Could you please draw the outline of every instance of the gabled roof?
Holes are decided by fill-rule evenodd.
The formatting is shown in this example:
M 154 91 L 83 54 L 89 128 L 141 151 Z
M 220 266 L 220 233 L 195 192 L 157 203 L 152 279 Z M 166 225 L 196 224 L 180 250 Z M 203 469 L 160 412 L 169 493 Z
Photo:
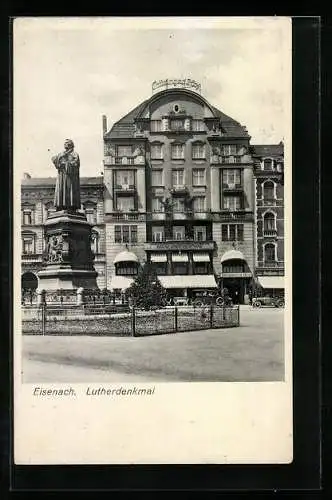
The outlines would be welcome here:
M 150 98 L 145 100 L 114 124 L 110 130 L 104 134 L 104 139 L 119 139 L 134 138 L 135 127 L 134 124 L 135 120 L 143 111 L 146 106 L 147 106 L 160 95 L 169 93 L 175 90 L 175 89 L 170 89 L 151 96 Z M 225 134 L 231 137 L 249 137 L 248 133 L 245 128 L 238 122 L 210 104 L 201 96 L 186 90 L 176 89 L 177 92 L 193 95 L 194 98 L 198 98 L 209 106 L 214 115 L 221 120 L 221 125 L 225 132 Z
M 281 141 L 279 144 L 261 145 L 252 145 L 253 149 L 253 152 L 254 156 L 263 157 L 278 157 L 283 156 L 284 152 L 284 145 Z
M 21 180 L 21 187 L 55 187 L 56 181 L 56 177 L 33 177 L 29 178 L 25 178 Z M 103 185 L 103 177 L 101 176 L 99 177 L 84 177 L 80 178 L 80 186 L 97 185 Z

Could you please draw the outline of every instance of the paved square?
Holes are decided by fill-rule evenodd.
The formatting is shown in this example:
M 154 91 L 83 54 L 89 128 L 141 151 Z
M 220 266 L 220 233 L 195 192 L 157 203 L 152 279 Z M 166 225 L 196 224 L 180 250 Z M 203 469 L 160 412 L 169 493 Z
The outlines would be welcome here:
M 50 382 L 89 382 L 140 382 L 233 381 L 282 381 L 284 377 L 284 310 L 271 308 L 253 309 L 248 306 L 240 306 L 240 327 L 168 334 L 138 338 L 125 337 L 65 336 L 24 336 L 22 363 L 23 382 L 33 383 Z

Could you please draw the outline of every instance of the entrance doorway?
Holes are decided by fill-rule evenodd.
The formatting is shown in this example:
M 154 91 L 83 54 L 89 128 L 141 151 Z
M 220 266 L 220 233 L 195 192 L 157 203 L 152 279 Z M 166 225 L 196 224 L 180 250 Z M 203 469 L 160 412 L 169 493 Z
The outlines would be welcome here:
M 30 272 L 26 272 L 22 275 L 21 280 L 21 288 L 24 290 L 31 290 L 35 291 L 37 289 L 38 285 L 38 279 L 36 275 L 34 273 Z

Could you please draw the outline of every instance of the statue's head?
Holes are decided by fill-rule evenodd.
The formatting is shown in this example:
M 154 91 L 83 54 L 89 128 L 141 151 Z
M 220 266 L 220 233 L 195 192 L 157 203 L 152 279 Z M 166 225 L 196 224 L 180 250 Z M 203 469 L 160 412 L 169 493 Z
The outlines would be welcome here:
M 74 142 L 70 139 L 66 139 L 64 143 L 64 146 L 65 150 L 70 150 L 74 149 Z

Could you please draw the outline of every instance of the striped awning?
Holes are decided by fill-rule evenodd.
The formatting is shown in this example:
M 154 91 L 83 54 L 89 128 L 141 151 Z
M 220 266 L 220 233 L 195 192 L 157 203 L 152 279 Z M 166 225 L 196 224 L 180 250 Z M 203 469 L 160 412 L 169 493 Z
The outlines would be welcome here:
M 208 253 L 204 253 L 196 254 L 194 252 L 193 257 L 193 261 L 196 262 L 210 262 L 210 257 Z
M 217 284 L 214 275 L 174 275 L 172 276 L 158 276 L 159 280 L 163 287 L 167 289 L 176 288 L 180 289 L 193 288 L 199 289 L 206 288 L 216 288 Z
M 151 262 L 167 262 L 167 258 L 166 254 L 151 254 L 150 258 Z
M 172 254 L 172 261 L 175 262 L 188 262 L 188 254 L 184 253 L 185 254 Z

